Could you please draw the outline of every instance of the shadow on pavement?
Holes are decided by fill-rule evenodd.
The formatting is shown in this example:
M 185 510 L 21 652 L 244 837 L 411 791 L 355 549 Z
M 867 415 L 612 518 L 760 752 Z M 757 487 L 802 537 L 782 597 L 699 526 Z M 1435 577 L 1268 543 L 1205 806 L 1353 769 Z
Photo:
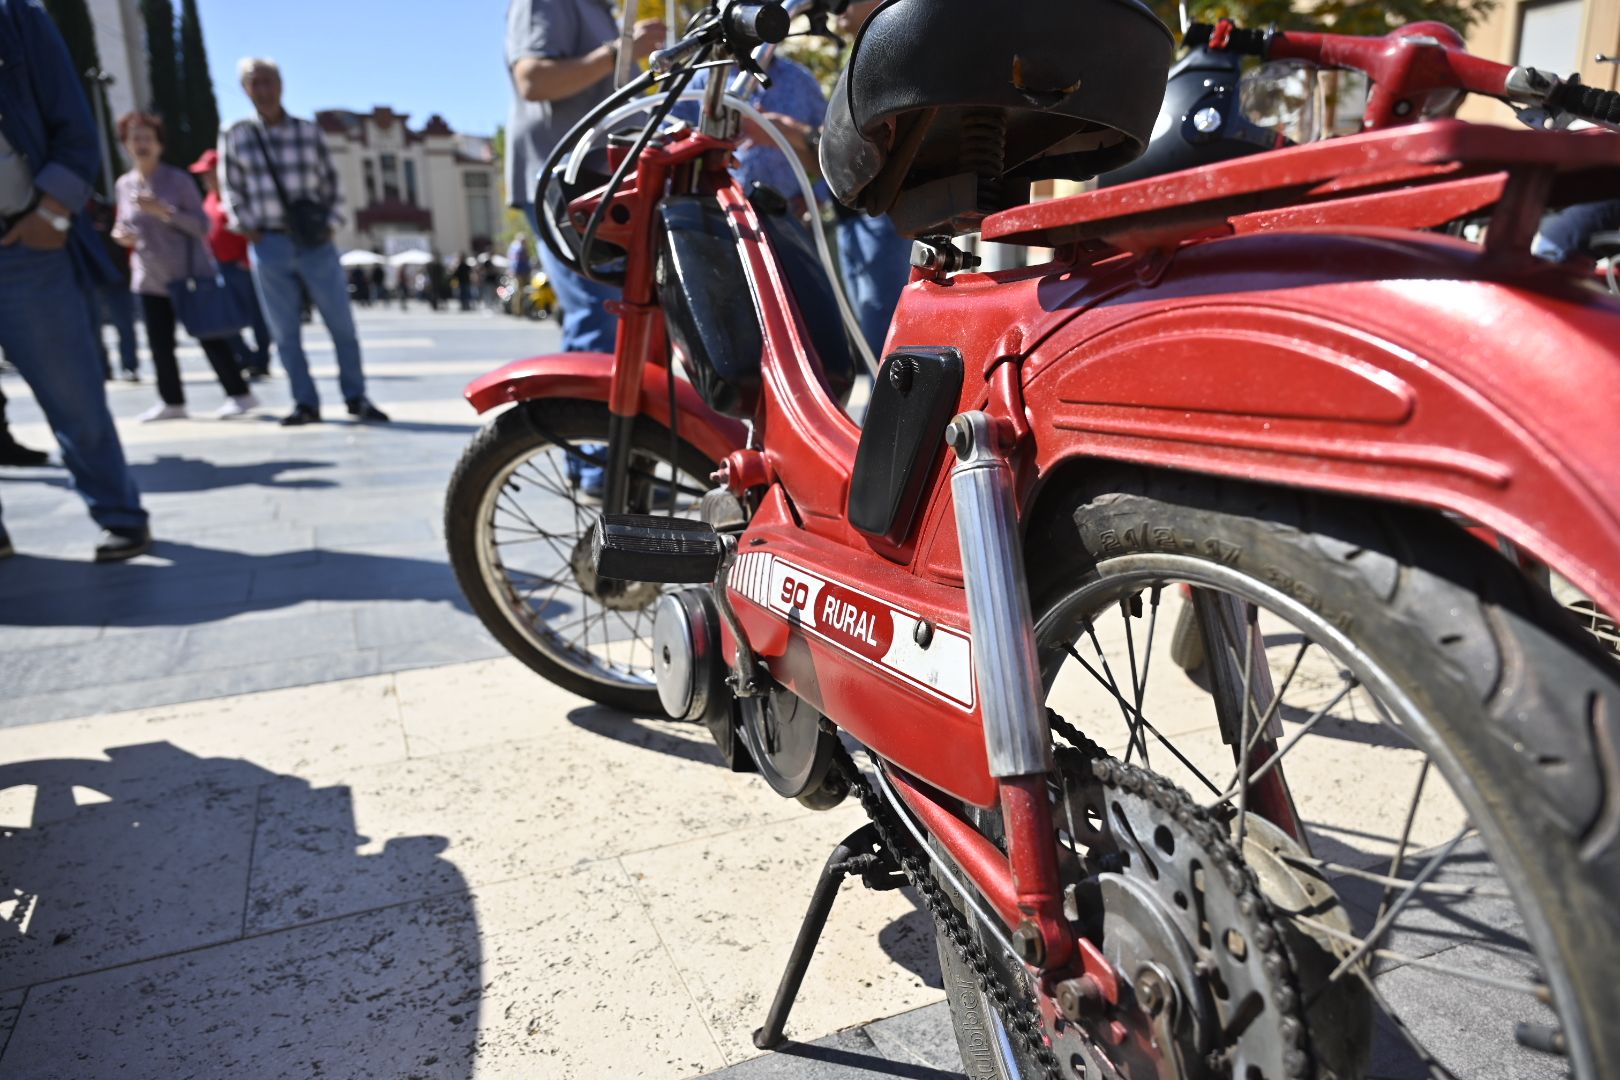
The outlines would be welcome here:
M 222 609 L 241 613 L 282 608 L 307 601 L 421 600 L 440 601 L 465 612 L 470 610 L 445 560 L 339 550 L 309 549 L 261 555 L 160 540 L 149 558 L 115 566 L 98 565 L 78 559 L 44 557 L 20 553 L 0 564 L 0 625 L 27 626 L 185 626 L 219 619 Z
M 589 705 L 573 709 L 567 715 L 568 720 L 581 729 L 625 744 L 700 763 L 723 767 L 723 762 L 705 727 L 696 723 L 679 725 L 682 735 L 667 730 L 677 723 L 663 718 L 655 720 L 641 717 L 599 705 Z
M 158 494 L 200 492 L 240 486 L 258 486 L 282 489 L 323 489 L 337 486 L 334 480 L 314 477 L 283 480 L 280 474 L 333 467 L 334 462 L 301 460 L 260 462 L 248 464 L 221 465 L 203 459 L 172 455 L 159 455 L 154 461 L 129 465 L 139 487 L 144 494 Z M 42 475 L 7 475 L 7 482 L 39 483 L 46 486 L 70 489 L 74 486 L 65 473 L 59 471 Z
M 449 1080 L 470 1075 L 479 1026 L 481 950 L 473 901 L 457 868 L 438 854 L 447 843 L 440 837 L 391 838 L 378 850 L 358 835 L 346 788 L 319 788 L 236 758 L 199 758 L 165 741 L 108 749 L 106 759 L 35 760 L 0 766 L 0 999 L 29 988 L 8 1041 L 0 1031 L 0 1074 L 38 1078 L 118 1075 L 155 1080 L 181 1075 L 428 1076 Z M 320 921 L 300 921 L 295 911 L 271 919 L 250 909 L 255 846 L 267 784 L 313 808 L 310 825 L 322 833 L 318 874 L 269 885 L 340 894 L 347 883 L 376 877 L 442 883 L 454 893 Z
M 961 1080 L 962 1073 L 943 1070 L 924 1065 L 892 1060 L 875 1053 L 864 1053 L 835 1046 L 787 1042 L 774 1052 L 779 1055 L 798 1058 L 848 1070 L 851 1077 L 892 1077 L 898 1080 Z M 821 1073 L 806 1071 L 806 1077 L 815 1076 Z

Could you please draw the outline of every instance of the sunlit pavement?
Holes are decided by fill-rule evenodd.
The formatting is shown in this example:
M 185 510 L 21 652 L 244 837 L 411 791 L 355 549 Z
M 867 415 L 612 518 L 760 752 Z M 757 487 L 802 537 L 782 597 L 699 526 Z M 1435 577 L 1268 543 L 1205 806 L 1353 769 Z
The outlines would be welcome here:
M 724 769 L 701 730 L 613 714 L 559 691 L 506 658 L 465 609 L 444 558 L 439 521 L 444 483 L 478 421 L 459 396 L 465 381 L 503 361 L 556 347 L 551 326 L 420 309 L 359 315 L 372 395 L 397 422 L 361 428 L 344 417 L 324 331 L 309 331 L 329 423 L 290 431 L 270 422 L 288 407 L 283 378 L 256 386 L 267 407 L 253 419 L 212 420 L 220 394 L 196 348 L 182 353 L 193 420 L 140 426 L 131 419 L 156 397 L 151 381 L 108 390 L 160 540 L 153 555 L 121 567 L 88 562 L 96 533 L 59 468 L 0 471 L 0 499 L 19 555 L 0 567 L 0 1076 L 601 1077 L 628 1065 L 644 1078 L 695 1076 L 730 1067 L 752 1076 L 951 1076 L 955 1048 L 940 1004 L 939 976 L 928 921 L 904 896 L 847 886 L 789 1027 L 790 1037 L 827 1042 L 762 1060 L 751 1044 L 823 859 L 861 819 L 853 806 L 815 815 Z M 15 435 L 26 444 L 55 448 L 20 378 L 4 377 Z

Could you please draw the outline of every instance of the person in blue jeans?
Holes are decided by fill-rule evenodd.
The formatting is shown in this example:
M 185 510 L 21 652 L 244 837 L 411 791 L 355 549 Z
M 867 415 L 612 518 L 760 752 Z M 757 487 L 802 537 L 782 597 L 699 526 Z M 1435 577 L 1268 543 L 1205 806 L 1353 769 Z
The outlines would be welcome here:
M 532 200 L 539 170 L 558 140 L 595 105 L 612 93 L 619 29 L 612 7 L 597 0 L 509 0 L 504 56 L 514 91 L 507 129 L 506 182 L 512 206 L 524 211 L 537 237 L 543 235 Z M 619 290 L 587 280 L 557 260 L 543 242 L 537 244 L 541 264 L 556 292 L 562 311 L 562 346 L 565 351 L 613 352 L 618 320 L 605 309 L 607 301 L 619 298 Z M 632 49 L 637 60 L 643 59 L 664 42 L 664 24 L 655 19 L 637 22 Z M 583 493 L 599 497 L 603 489 L 602 469 L 570 458 L 567 472 Z M 587 445 L 585 452 L 596 452 L 600 448 Z
M 874 217 L 840 207 L 837 226 L 838 256 L 843 284 L 866 341 L 875 357 L 881 357 L 885 338 L 902 290 L 909 278 L 912 242 L 898 234 L 887 216 Z
M 107 404 L 92 326 L 91 297 L 96 275 L 110 275 L 98 238 L 83 212 L 101 161 L 97 131 L 74 65 L 62 37 L 38 0 L 0 0 L 0 347 L 29 386 L 60 444 L 62 459 L 95 520 L 104 530 L 94 553 L 97 562 L 122 561 L 147 552 L 152 543 L 148 517 L 128 466 Z M 0 558 L 12 554 L 10 539 L 0 524 Z
M 367 398 L 360 349 L 345 278 L 331 234 L 331 227 L 342 222 L 343 194 L 324 136 L 314 122 L 288 115 L 282 106 L 282 75 L 273 61 L 249 57 L 238 64 L 242 85 L 257 115 L 237 122 L 221 133 L 218 147 L 222 197 L 232 230 L 248 240 L 254 282 L 295 401 L 294 411 L 281 421 L 283 426 L 298 426 L 321 422 L 320 400 L 301 341 L 302 298 L 305 292 L 319 311 L 334 342 L 341 390 L 350 415 L 363 422 L 387 422 L 389 418 Z M 307 236 L 295 240 L 292 230 L 299 204 L 311 202 L 325 208 L 327 228 L 316 243 Z

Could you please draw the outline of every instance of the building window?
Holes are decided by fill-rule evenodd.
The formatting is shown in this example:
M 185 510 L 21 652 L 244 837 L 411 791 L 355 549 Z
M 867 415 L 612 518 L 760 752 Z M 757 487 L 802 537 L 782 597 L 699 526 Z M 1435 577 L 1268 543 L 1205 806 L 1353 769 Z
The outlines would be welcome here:
M 383 193 L 384 200 L 388 202 L 398 202 L 400 198 L 399 165 L 397 156 L 392 154 L 382 154 L 381 159 L 381 166 Z
M 1518 43 L 1515 64 L 1566 75 L 1578 64 L 1584 4 L 1581 0 L 1541 0 L 1520 7 Z
M 404 162 L 404 174 L 406 201 L 411 205 L 415 206 L 420 205 L 418 195 L 416 165 L 414 160 L 407 158 Z
M 371 157 L 363 158 L 363 178 L 367 205 L 374 205 L 377 201 L 377 183 L 375 163 Z
M 485 239 L 492 238 L 496 232 L 490 173 L 468 171 L 463 174 L 470 237 Z

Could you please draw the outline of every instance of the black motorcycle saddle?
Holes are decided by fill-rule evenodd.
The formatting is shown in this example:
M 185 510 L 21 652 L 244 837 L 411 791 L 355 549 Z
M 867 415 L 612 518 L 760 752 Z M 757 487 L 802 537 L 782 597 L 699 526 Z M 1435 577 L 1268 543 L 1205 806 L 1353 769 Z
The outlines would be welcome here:
M 1085 178 L 1124 164 L 1142 153 L 1160 106 L 1175 43 L 1169 31 L 1140 0 L 887 0 L 867 18 L 830 101 L 820 149 L 822 171 L 838 200 L 871 214 L 890 213 L 900 231 L 912 236 L 971 229 L 985 214 L 1027 201 L 1028 181 L 1052 177 Z

